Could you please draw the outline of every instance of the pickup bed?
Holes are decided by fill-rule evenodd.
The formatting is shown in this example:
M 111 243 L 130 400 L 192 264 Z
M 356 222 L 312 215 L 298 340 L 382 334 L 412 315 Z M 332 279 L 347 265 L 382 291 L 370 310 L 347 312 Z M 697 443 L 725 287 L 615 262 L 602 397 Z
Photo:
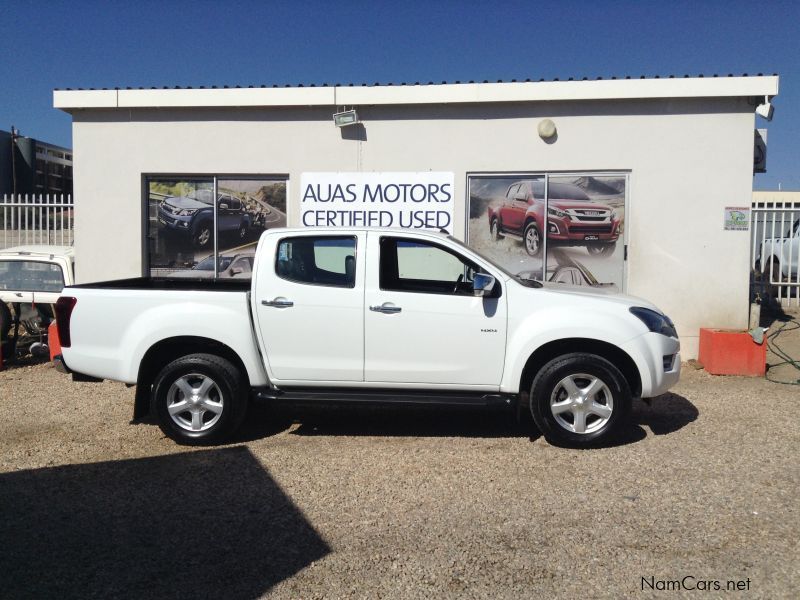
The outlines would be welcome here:
M 155 414 L 164 433 L 181 443 L 217 443 L 229 438 L 243 420 L 252 396 L 291 402 L 358 402 L 505 405 L 530 413 L 548 440 L 561 445 L 586 446 L 607 442 L 625 421 L 632 399 L 658 396 L 678 381 L 680 370 L 679 342 L 672 322 L 648 301 L 589 288 L 542 283 L 511 274 L 450 236 L 421 229 L 271 229 L 262 235 L 256 251 L 252 282 L 237 280 L 164 281 L 140 279 L 66 287 L 56 306 L 62 355 L 56 358 L 56 367 L 78 379 L 110 379 L 137 385 L 135 416 Z

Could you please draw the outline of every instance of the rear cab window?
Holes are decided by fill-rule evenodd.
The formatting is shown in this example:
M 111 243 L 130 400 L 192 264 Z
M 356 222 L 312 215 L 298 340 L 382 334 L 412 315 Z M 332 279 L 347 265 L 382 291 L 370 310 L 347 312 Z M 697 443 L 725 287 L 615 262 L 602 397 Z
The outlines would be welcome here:
M 0 290 L 8 290 L 34 292 L 61 292 L 65 284 L 62 268 L 56 264 L 42 261 L 28 260 L 0 260 Z

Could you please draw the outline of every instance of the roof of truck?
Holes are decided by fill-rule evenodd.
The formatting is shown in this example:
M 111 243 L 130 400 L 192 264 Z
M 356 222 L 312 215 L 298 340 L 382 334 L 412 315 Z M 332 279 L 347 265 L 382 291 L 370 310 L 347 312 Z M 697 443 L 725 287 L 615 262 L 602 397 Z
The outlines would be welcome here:
M 366 227 L 362 226 L 358 227 L 317 227 L 309 226 L 311 227 L 273 228 L 265 231 L 269 234 L 298 234 L 325 233 L 333 235 L 344 235 L 351 232 L 375 232 L 401 235 L 417 233 L 428 234 L 436 236 L 447 237 L 452 235 L 449 231 L 432 228 L 412 228 L 390 227 Z
M 56 256 L 74 258 L 74 248 L 70 246 L 42 245 L 23 245 L 0 250 L 0 256 L 5 257 L 14 256 L 54 257 Z

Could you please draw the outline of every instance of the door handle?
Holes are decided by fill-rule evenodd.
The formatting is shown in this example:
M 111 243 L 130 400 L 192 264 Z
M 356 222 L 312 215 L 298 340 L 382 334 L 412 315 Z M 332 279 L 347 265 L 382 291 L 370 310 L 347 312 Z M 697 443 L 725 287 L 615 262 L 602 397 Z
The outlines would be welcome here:
M 292 307 L 294 303 L 286 298 L 281 297 L 277 297 L 272 300 L 262 300 L 261 304 L 265 306 L 269 306 L 273 307 L 284 308 Z
M 385 314 L 389 314 L 398 313 L 402 311 L 401 307 L 394 306 L 392 303 L 387 302 L 380 305 L 374 305 L 369 307 L 371 311 L 384 313 Z

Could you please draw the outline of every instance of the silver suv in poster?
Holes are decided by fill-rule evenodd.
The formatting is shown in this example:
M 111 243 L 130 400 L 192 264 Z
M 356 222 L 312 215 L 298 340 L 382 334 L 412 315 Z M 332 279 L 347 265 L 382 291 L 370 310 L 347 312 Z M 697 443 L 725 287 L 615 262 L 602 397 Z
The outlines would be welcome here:
M 160 225 L 168 229 L 190 237 L 194 246 L 198 248 L 208 248 L 213 244 L 214 234 L 214 220 L 213 191 L 200 189 L 196 192 L 194 197 L 185 196 L 165 198 L 158 206 L 158 220 Z M 252 225 L 252 216 L 248 213 L 240 200 L 231 194 L 219 193 L 217 199 L 217 228 L 220 233 L 235 233 L 239 239 L 245 239 Z

